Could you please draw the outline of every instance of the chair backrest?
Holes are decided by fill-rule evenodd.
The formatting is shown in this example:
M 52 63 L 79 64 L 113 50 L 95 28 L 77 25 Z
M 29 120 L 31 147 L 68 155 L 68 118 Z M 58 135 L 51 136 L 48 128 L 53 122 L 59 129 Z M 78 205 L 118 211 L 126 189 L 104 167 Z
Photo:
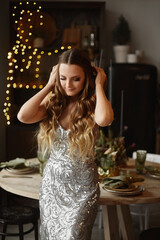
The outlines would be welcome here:
M 160 154 L 157 154 L 147 153 L 146 161 L 158 163 L 160 163 Z M 133 152 L 132 157 L 134 159 L 136 159 L 136 152 Z

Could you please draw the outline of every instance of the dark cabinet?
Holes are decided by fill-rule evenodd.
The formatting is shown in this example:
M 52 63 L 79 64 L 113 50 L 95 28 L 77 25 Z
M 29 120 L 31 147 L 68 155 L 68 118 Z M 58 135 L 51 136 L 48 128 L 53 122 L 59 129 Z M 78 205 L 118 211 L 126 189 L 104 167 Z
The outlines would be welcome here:
M 156 130 L 155 118 L 156 112 L 155 113 L 156 99 L 157 71 L 156 67 L 152 65 L 146 64 L 112 64 L 112 103 L 114 111 L 114 119 L 113 123 L 111 127 L 115 136 L 117 136 L 120 134 L 121 126 L 121 115 L 122 107 L 121 109 L 122 92 L 123 90 L 123 109 L 122 124 L 125 129 L 123 133 L 127 147 L 133 144 L 135 144 L 134 148 L 131 149 L 132 151 L 138 149 L 145 149 L 149 152 L 153 153 L 155 152 Z

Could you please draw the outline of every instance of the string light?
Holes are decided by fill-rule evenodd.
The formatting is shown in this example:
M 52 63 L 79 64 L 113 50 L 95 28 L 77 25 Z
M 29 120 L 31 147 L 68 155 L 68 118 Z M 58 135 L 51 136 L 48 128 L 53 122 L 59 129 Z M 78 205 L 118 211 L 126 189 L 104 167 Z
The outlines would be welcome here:
M 35 89 L 41 89 L 45 86 L 42 84 L 40 84 L 40 81 L 36 81 L 40 78 L 40 65 L 42 60 L 44 56 L 50 56 L 66 49 L 61 45 L 60 49 L 56 49 L 51 51 L 46 51 L 31 47 L 30 41 L 33 35 L 34 24 L 32 20 L 33 12 L 29 9 L 26 10 L 26 6 L 31 8 L 36 7 L 36 11 L 40 14 L 40 20 L 39 24 L 43 27 L 44 23 L 44 18 L 41 8 L 40 3 L 33 2 L 26 1 L 28 2 L 17 2 L 17 5 L 13 6 L 13 10 L 12 15 L 17 32 L 16 37 L 15 43 L 13 46 L 11 51 L 9 51 L 7 56 L 8 62 L 7 90 L 6 91 L 6 100 L 4 103 L 4 107 L 3 111 L 6 118 L 7 125 L 11 124 L 10 108 L 12 107 L 11 100 L 12 102 L 11 93 L 11 89 L 21 88 L 30 89 L 30 88 Z M 21 74 L 21 78 L 26 76 L 26 71 L 28 71 L 32 65 L 32 63 L 36 64 L 34 76 L 34 84 L 28 81 L 28 83 L 16 82 L 14 75 L 17 71 Z M 28 18 L 29 28 L 28 35 L 22 21 L 25 15 L 28 14 Z M 71 46 L 68 46 L 67 49 L 71 49 Z M 27 53 L 31 51 L 32 48 L 32 52 L 29 54 Z

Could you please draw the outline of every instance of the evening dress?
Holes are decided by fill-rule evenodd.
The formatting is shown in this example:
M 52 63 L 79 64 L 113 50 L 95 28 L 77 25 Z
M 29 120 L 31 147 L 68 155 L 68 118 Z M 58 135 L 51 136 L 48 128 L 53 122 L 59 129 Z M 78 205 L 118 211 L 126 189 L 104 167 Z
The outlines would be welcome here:
M 71 159 L 68 153 L 69 145 L 68 138 L 69 130 L 65 130 L 59 124 L 54 135 L 54 140 L 49 159 L 46 164 L 43 174 L 40 192 L 40 215 L 41 223 L 40 230 L 41 240 L 90 240 L 92 229 L 97 212 L 99 195 L 99 190 L 97 166 L 93 159 L 86 158 L 83 162 L 77 153 L 76 158 Z

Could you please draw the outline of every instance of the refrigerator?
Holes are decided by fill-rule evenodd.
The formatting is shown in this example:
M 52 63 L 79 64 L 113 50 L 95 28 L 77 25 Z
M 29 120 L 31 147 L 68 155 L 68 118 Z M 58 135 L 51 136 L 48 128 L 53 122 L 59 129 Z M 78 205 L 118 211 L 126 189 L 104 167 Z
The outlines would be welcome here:
M 110 127 L 115 137 L 121 135 L 125 137 L 125 142 L 128 154 L 131 156 L 132 152 L 138 149 L 146 149 L 147 152 L 154 153 L 155 151 L 156 128 L 155 119 L 156 90 L 157 78 L 157 69 L 154 65 L 135 63 L 114 63 L 109 66 L 107 71 L 108 73 L 108 97 L 112 104 L 114 112 L 114 121 Z

